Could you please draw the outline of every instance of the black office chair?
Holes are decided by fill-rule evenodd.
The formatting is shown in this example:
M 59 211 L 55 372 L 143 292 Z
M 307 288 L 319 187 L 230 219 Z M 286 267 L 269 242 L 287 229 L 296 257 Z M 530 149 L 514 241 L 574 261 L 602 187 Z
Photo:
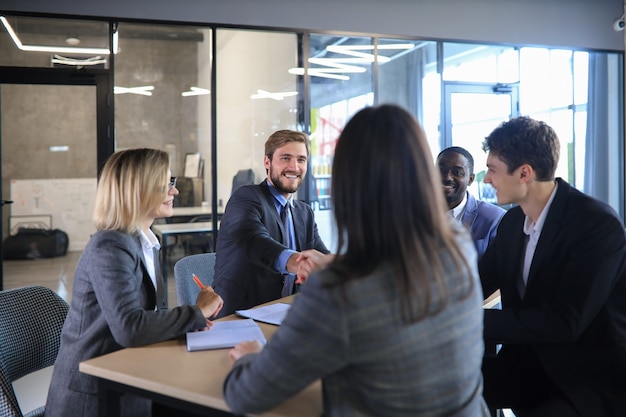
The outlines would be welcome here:
M 243 170 L 239 170 L 233 178 L 232 184 L 231 195 L 235 192 L 235 190 L 244 185 L 253 184 L 255 183 L 255 178 L 254 173 L 252 169 L 245 169 Z
M 0 416 L 15 417 L 23 416 L 13 388 L 13 382 L 27 375 L 53 365 L 59 351 L 61 330 L 69 309 L 68 305 L 60 296 L 50 289 L 42 286 L 27 286 L 10 290 L 0 291 Z M 45 404 L 25 415 L 25 417 L 40 417 L 44 415 Z

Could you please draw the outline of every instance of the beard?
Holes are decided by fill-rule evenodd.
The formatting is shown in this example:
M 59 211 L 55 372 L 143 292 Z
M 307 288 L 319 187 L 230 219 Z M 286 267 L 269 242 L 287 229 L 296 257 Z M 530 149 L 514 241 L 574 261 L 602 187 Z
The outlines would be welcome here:
M 271 182 L 274 186 L 280 193 L 291 194 L 296 192 L 299 188 L 303 181 L 304 176 L 302 174 L 297 180 L 294 185 L 292 180 L 288 183 L 280 173 L 276 173 L 271 170 L 270 175 Z

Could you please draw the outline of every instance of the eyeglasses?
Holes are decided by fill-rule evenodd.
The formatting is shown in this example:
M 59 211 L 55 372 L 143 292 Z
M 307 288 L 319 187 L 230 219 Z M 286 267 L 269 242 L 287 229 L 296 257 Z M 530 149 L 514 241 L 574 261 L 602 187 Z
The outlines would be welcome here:
M 171 176 L 170 181 L 168 184 L 168 193 L 173 188 L 176 186 L 177 178 L 178 177 L 172 177 Z

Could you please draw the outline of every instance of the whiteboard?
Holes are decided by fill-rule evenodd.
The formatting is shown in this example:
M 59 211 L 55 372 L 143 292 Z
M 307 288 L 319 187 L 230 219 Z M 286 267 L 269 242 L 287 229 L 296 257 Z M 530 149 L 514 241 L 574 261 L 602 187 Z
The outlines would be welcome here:
M 69 251 L 82 251 L 90 237 L 96 230 L 91 219 L 94 206 L 95 194 L 97 182 L 97 178 L 73 178 L 71 179 L 42 179 L 10 180 L 11 198 L 14 203 L 10 205 L 10 216 L 50 215 L 52 219 L 52 228 L 57 228 L 66 232 L 69 237 Z

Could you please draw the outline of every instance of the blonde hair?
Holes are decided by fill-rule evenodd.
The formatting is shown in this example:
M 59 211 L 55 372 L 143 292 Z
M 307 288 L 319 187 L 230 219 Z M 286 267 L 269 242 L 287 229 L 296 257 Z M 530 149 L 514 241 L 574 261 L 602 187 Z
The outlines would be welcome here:
M 168 182 L 169 156 L 166 152 L 155 149 L 141 148 L 119 151 L 110 156 L 102 170 L 96 191 L 95 206 L 92 218 L 98 230 L 116 230 L 128 233 L 133 233 L 140 228 L 142 222 L 149 213 L 160 205 L 168 191 Z

